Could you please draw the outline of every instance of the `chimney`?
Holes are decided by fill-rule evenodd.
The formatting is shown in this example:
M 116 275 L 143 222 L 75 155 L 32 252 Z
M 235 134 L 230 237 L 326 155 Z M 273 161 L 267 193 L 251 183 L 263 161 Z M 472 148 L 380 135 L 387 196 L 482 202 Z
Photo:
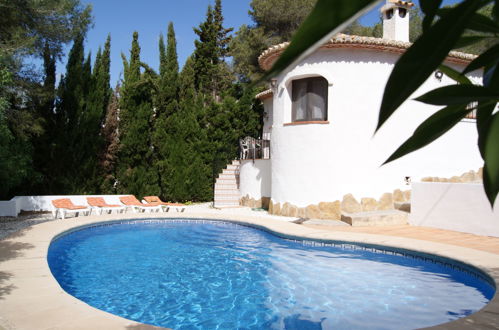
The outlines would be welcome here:
M 409 42 L 409 11 L 414 5 L 411 1 L 391 0 L 387 0 L 385 5 L 380 9 L 383 19 L 383 39 L 395 40 L 400 41 Z

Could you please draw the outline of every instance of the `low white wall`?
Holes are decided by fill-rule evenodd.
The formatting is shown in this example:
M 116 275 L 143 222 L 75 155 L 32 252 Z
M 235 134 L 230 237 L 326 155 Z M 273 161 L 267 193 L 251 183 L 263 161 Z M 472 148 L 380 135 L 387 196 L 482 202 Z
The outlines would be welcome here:
M 242 160 L 240 167 L 240 182 L 239 189 L 242 197 L 248 195 L 256 200 L 257 200 L 263 197 L 271 197 L 271 160 Z
M 126 196 L 128 195 L 61 195 L 55 196 L 19 196 L 15 197 L 9 201 L 0 201 L 0 216 L 17 216 L 22 211 L 52 211 L 52 206 L 51 201 L 55 199 L 66 198 L 70 198 L 73 203 L 77 205 L 87 205 L 86 197 L 103 197 L 108 204 L 121 204 L 118 197 Z
M 412 184 L 410 224 L 420 226 L 432 227 L 488 236 L 492 236 L 499 237 L 499 197 L 496 201 L 494 211 L 492 210 L 484 192 L 482 184 L 444 183 L 422 182 Z

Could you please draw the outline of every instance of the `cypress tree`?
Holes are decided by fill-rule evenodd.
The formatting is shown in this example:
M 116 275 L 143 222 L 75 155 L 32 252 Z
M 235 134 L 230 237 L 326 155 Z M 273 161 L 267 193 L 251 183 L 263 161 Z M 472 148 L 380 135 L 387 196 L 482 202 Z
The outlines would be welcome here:
M 105 120 L 101 130 L 101 135 L 104 141 L 104 146 L 99 158 L 100 175 L 99 176 L 102 180 L 100 186 L 100 191 L 105 194 L 116 194 L 117 190 L 116 189 L 117 176 L 116 171 L 119 142 L 119 123 L 118 119 L 119 105 L 119 96 L 120 86 L 118 85 L 113 92 L 106 111 Z
M 158 90 L 156 112 L 156 117 L 154 122 L 153 141 L 155 147 L 154 160 L 154 166 L 156 170 L 161 190 L 161 196 L 168 200 L 173 200 L 177 198 L 172 192 L 172 156 L 170 152 L 177 140 L 173 133 L 173 129 L 181 123 L 176 122 L 178 116 L 174 116 L 178 111 L 178 64 L 175 33 L 173 23 L 170 22 L 168 28 L 167 44 L 166 51 L 162 36 L 160 38 L 160 74 L 158 78 Z
M 204 109 L 204 98 L 202 94 L 197 94 L 195 90 L 195 78 L 194 61 L 191 56 L 186 62 L 179 77 L 180 93 L 180 98 L 179 111 L 175 119 L 180 122 L 172 136 L 178 137 L 172 148 L 172 164 L 175 168 L 175 172 L 172 178 L 173 193 L 181 200 L 203 201 L 207 201 L 212 199 L 213 192 L 211 163 L 212 157 L 209 152 L 210 141 L 208 139 Z
M 83 41 L 84 41 L 83 35 L 79 34 L 76 38 L 69 54 L 65 77 L 61 79 L 58 90 L 58 98 L 56 106 L 56 125 L 57 135 L 55 139 L 54 152 L 54 163 L 50 177 L 55 179 L 49 183 L 49 190 L 67 194 L 74 193 L 73 189 L 79 184 L 79 174 L 78 169 L 81 158 L 81 152 L 78 141 L 80 137 L 78 132 L 80 115 L 84 112 L 85 102 L 85 84 L 83 80 L 88 72 L 88 68 L 85 64 Z M 72 155 L 68 158 L 64 155 Z
M 152 161 L 153 147 L 150 140 L 150 123 L 153 117 L 152 88 L 149 78 L 141 75 L 140 48 L 138 41 L 138 33 L 134 32 L 129 62 L 122 54 L 125 69 L 123 85 L 121 90 L 120 111 L 120 148 L 118 156 L 118 192 L 135 194 L 139 197 L 150 194 L 159 194 L 157 175 L 153 171 Z
M 44 48 L 43 56 L 44 66 L 44 78 L 41 96 L 39 105 L 36 110 L 43 126 L 43 133 L 33 140 L 33 162 L 35 170 L 38 174 L 38 180 L 32 180 L 28 189 L 33 193 L 46 194 L 51 192 L 46 190 L 50 179 L 51 169 L 55 160 L 53 157 L 53 142 L 55 138 L 56 128 L 54 108 L 56 91 L 55 87 L 56 81 L 56 57 L 47 42 Z
M 229 51 L 229 45 L 232 39 L 229 35 L 233 30 L 233 28 L 224 28 L 223 23 L 224 20 L 222 10 L 222 5 L 221 0 L 216 0 L 214 10 L 214 19 L 215 29 L 217 32 L 217 47 L 219 52 L 218 57 L 222 60 L 220 61 L 225 61 L 225 59 L 228 55 Z
M 87 71 L 86 76 L 90 76 L 87 95 L 87 101 L 85 110 L 80 121 L 80 141 L 82 141 L 81 149 L 85 157 L 81 162 L 80 169 L 82 177 L 80 184 L 80 193 L 97 193 L 102 180 L 100 176 L 98 164 L 99 160 L 99 155 L 104 147 L 104 141 L 101 132 L 102 125 L 109 101 L 111 92 L 110 85 L 110 36 L 107 37 L 103 53 L 99 47 L 92 74 Z M 87 70 L 91 68 L 87 65 Z
M 198 36 L 200 40 L 195 40 L 194 64 L 196 89 L 201 92 L 208 94 L 215 98 L 217 91 L 213 82 L 214 77 L 217 76 L 216 72 L 216 68 L 219 62 L 219 53 L 217 45 L 217 31 L 214 19 L 214 12 L 210 4 L 207 10 L 206 19 L 199 27 L 194 29 L 194 31 Z

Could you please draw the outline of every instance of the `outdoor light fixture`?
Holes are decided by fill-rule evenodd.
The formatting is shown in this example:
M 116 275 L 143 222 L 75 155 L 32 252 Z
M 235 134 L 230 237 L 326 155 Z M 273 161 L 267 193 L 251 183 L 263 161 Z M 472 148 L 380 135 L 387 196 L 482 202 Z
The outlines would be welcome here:
M 411 177 L 409 176 L 405 176 L 405 179 L 404 180 L 406 185 L 410 185 L 411 183 Z
M 443 76 L 443 72 L 442 72 L 438 70 L 434 72 L 436 73 L 434 74 L 436 79 L 439 81 L 441 81 Z

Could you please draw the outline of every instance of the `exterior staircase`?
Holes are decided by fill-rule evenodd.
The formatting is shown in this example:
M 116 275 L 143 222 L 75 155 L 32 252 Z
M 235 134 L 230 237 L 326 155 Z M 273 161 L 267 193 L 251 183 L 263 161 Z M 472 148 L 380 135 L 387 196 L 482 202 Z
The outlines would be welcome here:
M 240 206 L 239 175 L 240 162 L 237 160 L 233 160 L 232 164 L 228 164 L 227 166 L 219 176 L 215 183 L 214 196 L 214 208 L 234 208 Z

